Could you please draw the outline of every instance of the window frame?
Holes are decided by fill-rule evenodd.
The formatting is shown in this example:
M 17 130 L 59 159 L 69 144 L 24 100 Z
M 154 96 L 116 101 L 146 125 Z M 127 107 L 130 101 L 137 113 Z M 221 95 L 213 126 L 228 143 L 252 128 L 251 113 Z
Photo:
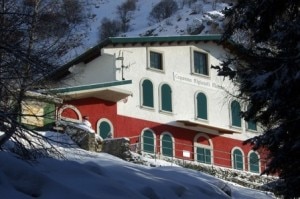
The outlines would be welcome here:
M 240 116 L 238 116 L 234 113 L 233 104 L 233 103 L 237 103 L 239 107 L 239 111 L 240 113 L 242 109 L 240 108 L 242 108 L 239 102 L 235 100 L 234 100 L 230 102 L 230 109 L 229 107 L 230 113 L 230 126 L 236 128 L 241 129 L 242 127 L 242 118 L 240 114 L 238 115 Z M 235 119 L 237 119 L 236 117 L 239 117 L 239 125 L 236 125 L 235 123 Z
M 210 137 L 203 133 L 201 133 L 197 134 L 194 138 L 194 160 L 197 162 L 206 164 L 211 165 L 215 164 L 214 163 L 214 159 L 213 156 L 214 158 L 213 149 L 213 145 L 212 141 Z M 205 150 L 209 150 L 210 152 L 210 161 L 208 164 L 205 160 L 205 162 L 202 162 L 198 161 L 198 151 L 197 153 L 198 148 L 204 149 Z M 209 145 L 202 144 L 197 142 L 200 137 L 202 137 L 206 139 L 208 141 Z M 205 159 L 206 161 L 206 158 Z
M 258 153 L 252 150 L 250 152 L 249 150 L 248 157 L 248 171 L 254 173 L 260 173 L 261 171 L 261 164 L 260 157 Z M 251 154 L 255 154 L 257 155 L 258 163 L 257 165 L 254 165 L 258 167 L 258 171 L 255 171 L 251 169 L 251 165 L 252 165 L 250 160 L 251 156 Z
M 195 93 L 195 116 L 196 120 L 207 121 L 208 121 L 208 103 L 207 96 L 204 92 L 200 91 L 199 91 Z M 199 112 L 200 112 L 199 108 L 198 104 L 199 105 L 198 97 L 200 94 L 204 96 L 206 101 L 205 104 L 206 102 L 206 111 L 205 109 L 206 118 L 203 118 L 199 117 Z
M 140 107 L 147 109 L 154 110 L 155 105 L 154 94 L 154 85 L 152 81 L 150 79 L 146 78 L 144 79 L 142 79 L 140 83 Z M 144 84 L 146 80 L 147 81 L 152 84 L 152 101 L 151 99 L 152 106 L 148 106 L 147 102 L 146 104 L 144 98 L 148 98 L 144 96 L 146 95 L 150 95 L 149 92 L 145 92 Z
M 141 135 L 141 150 L 143 153 L 156 154 L 156 135 L 154 131 L 149 128 L 146 128 L 142 130 Z M 148 132 L 152 133 L 153 137 L 153 153 L 148 151 L 145 151 L 145 144 L 144 146 L 145 140 L 143 139 L 145 139 L 144 135 L 147 130 Z
M 164 72 L 165 70 L 165 62 L 164 53 L 161 51 L 155 50 L 151 48 L 148 48 L 147 53 L 147 69 L 148 69 L 158 72 Z M 160 66 L 161 64 L 160 68 L 154 67 L 151 66 L 151 53 L 153 53 L 157 55 L 160 55 L 161 60 L 160 61 Z
M 234 147 L 231 152 L 231 156 L 232 168 L 237 170 L 244 171 L 245 169 L 245 158 L 244 153 L 242 149 L 238 147 Z M 240 153 L 241 151 L 242 159 L 242 167 L 240 170 L 237 165 L 237 169 L 235 165 L 236 161 L 235 154 L 234 153 L 237 149 Z
M 105 118 L 102 118 L 98 120 L 97 123 L 96 133 L 104 139 L 106 139 L 101 136 L 100 125 L 104 122 L 108 124 L 110 128 L 111 137 L 113 138 L 114 136 L 114 127 L 112 123 L 109 119 Z
M 169 113 L 173 113 L 173 103 L 172 90 L 171 86 L 167 83 L 161 83 L 159 87 L 159 103 L 160 105 L 159 110 L 160 112 Z M 166 102 L 170 104 L 170 110 L 167 110 L 163 109 L 165 102 L 164 98 L 165 94 L 163 92 L 163 86 L 168 86 L 170 93 L 167 93 L 167 97 L 171 99 L 167 99 L 171 101 L 170 102 Z
M 246 121 L 246 130 L 249 131 L 253 132 L 257 132 L 258 130 L 257 122 L 256 122 L 252 120 L 248 120 L 250 121 Z M 248 105 L 247 108 L 247 110 L 249 110 L 251 105 Z M 254 126 L 255 126 L 255 130 L 254 128 L 249 128 L 253 126 Z
M 191 72 L 192 74 L 201 76 L 206 77 L 210 77 L 210 67 L 209 69 L 210 62 L 210 58 L 209 53 L 199 49 L 191 48 Z M 195 67 L 195 53 L 198 53 L 204 55 L 206 59 L 206 71 L 207 73 L 196 72 Z
M 172 134 L 168 132 L 163 132 L 160 137 L 160 154 L 165 157 L 172 158 L 175 156 L 175 142 L 174 138 Z M 172 154 L 171 156 L 170 156 L 163 153 L 164 152 L 163 148 L 164 148 L 163 144 L 163 140 L 164 136 L 170 136 L 172 143 L 171 142 L 172 146 L 172 150 L 171 148 Z

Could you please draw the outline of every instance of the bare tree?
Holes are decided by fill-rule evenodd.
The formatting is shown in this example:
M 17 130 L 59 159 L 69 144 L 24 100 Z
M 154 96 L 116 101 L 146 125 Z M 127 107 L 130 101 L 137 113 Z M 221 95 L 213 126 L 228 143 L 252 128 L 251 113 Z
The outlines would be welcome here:
M 100 31 L 100 39 L 103 40 L 109 37 L 117 36 L 121 31 L 121 23 L 117 20 L 111 20 L 107 18 L 103 18 L 101 22 Z
M 77 34 L 77 27 L 83 23 L 83 14 L 81 11 L 79 1 L 75 0 L 0 0 L 0 21 L 1 25 L 0 32 L 0 95 L 1 99 L 0 106 L 0 149 L 11 137 L 22 146 L 22 143 L 27 142 L 27 146 L 33 146 L 30 139 L 26 139 L 24 135 L 24 127 L 21 122 L 22 114 L 22 103 L 24 103 L 25 95 L 27 91 L 34 90 L 46 84 L 44 78 L 46 76 L 60 65 L 62 61 L 61 57 L 67 53 L 68 49 L 76 47 L 80 44 L 81 35 Z M 19 137 L 22 141 L 17 141 Z
M 171 16 L 178 10 L 178 6 L 176 2 L 177 1 L 171 0 L 161 0 L 159 3 L 154 6 L 150 13 L 149 17 L 150 21 L 157 22 L 159 22 Z
M 129 27 L 129 23 L 132 17 L 132 10 L 133 12 L 136 8 L 136 0 L 128 0 L 121 5 L 117 7 L 117 13 L 119 17 L 121 24 L 121 30 L 124 32 L 128 31 Z

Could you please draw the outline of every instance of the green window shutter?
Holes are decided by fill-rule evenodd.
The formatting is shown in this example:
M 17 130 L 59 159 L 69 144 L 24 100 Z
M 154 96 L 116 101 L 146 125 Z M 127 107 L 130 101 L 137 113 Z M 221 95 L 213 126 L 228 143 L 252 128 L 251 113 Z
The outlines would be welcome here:
M 161 70 L 163 69 L 162 64 L 162 54 L 160 53 L 152 52 L 151 50 L 150 55 L 150 67 L 153 68 Z
M 211 150 L 209 149 L 204 148 L 200 147 L 197 147 L 197 161 L 202 163 L 211 164 Z
M 44 108 L 44 126 L 46 126 L 47 125 L 55 122 L 55 105 L 53 104 L 49 104 L 51 103 L 47 104 L 46 105 Z
M 199 93 L 197 96 L 197 118 L 199 118 L 207 120 L 207 101 L 206 97 L 203 93 Z
M 211 150 L 209 149 L 205 149 L 205 161 L 207 164 L 211 164 Z
M 235 149 L 233 153 L 233 165 L 234 163 L 233 167 L 234 169 L 243 170 L 243 156 L 241 151 L 237 149 Z
M 145 130 L 143 134 L 143 151 L 146 152 L 150 153 L 154 153 L 154 137 L 153 133 L 149 130 Z
M 167 111 L 172 112 L 172 92 L 170 86 L 166 84 L 165 84 L 161 86 L 161 101 L 162 107 L 161 107 L 163 111 Z
M 257 127 L 256 122 L 249 120 L 251 121 L 248 121 L 247 125 L 248 123 L 248 129 L 251 130 L 252 130 L 256 131 L 257 129 Z
M 163 134 L 162 141 L 162 154 L 165 156 L 173 157 L 173 146 L 172 139 L 170 135 L 165 134 L 164 136 Z
M 109 133 L 113 133 L 111 131 L 111 127 L 109 123 L 105 121 L 102 121 L 99 126 L 99 128 L 100 136 L 104 139 L 108 137 Z
M 142 105 L 145 106 L 150 107 L 154 107 L 153 92 L 153 85 L 151 81 L 149 80 L 144 80 L 142 86 L 142 97 L 143 97 L 142 101 Z
M 241 126 L 241 115 L 240 117 L 241 110 L 240 105 L 237 101 L 233 101 L 231 104 L 231 110 L 232 122 L 232 126 L 242 127 Z
M 194 72 L 197 73 L 205 75 L 208 75 L 208 71 L 207 58 L 207 54 L 198 52 L 196 51 L 194 51 Z
M 252 152 L 249 157 L 250 171 L 251 172 L 259 173 L 259 159 L 257 154 L 253 152 Z
M 204 148 L 197 147 L 197 161 L 203 163 L 205 163 L 205 153 Z
M 247 127 L 250 131 L 251 130 L 257 131 L 257 125 L 255 121 L 251 120 L 250 119 L 247 123 Z M 251 106 L 252 107 L 251 103 L 247 108 L 247 110 L 250 110 Z

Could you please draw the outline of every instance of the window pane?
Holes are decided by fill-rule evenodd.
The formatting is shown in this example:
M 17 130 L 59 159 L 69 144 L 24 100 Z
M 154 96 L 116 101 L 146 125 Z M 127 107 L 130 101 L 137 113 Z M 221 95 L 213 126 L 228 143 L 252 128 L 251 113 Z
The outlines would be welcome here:
M 197 96 L 197 118 L 199 118 L 207 120 L 207 101 L 206 97 L 203 93 L 199 93 Z
M 162 84 L 161 91 L 161 101 L 162 107 L 161 107 L 163 111 L 167 111 L 172 112 L 172 102 L 171 89 L 169 85 L 165 84 L 163 86 Z
M 233 101 L 231 104 L 231 110 L 232 122 L 232 126 L 242 127 L 241 126 L 241 121 L 240 112 L 241 112 L 239 103 L 237 101 Z
M 153 87 L 152 82 L 148 80 L 144 80 L 142 86 L 142 95 L 143 99 L 142 100 L 142 104 L 143 106 L 154 107 L 153 94 Z
M 201 74 L 208 75 L 207 57 L 207 55 L 206 54 L 194 51 L 194 72 L 197 73 Z
M 172 157 L 173 155 L 173 148 L 172 139 L 170 135 L 163 135 L 162 140 L 162 153 L 165 157 L 166 156 Z
M 162 64 L 162 54 L 154 52 L 150 52 L 150 67 L 153 68 L 161 70 L 163 69 Z
M 144 130 L 143 137 L 143 148 L 144 152 L 153 153 L 154 153 L 154 137 L 152 132 L 148 130 L 146 130 L 145 132 Z

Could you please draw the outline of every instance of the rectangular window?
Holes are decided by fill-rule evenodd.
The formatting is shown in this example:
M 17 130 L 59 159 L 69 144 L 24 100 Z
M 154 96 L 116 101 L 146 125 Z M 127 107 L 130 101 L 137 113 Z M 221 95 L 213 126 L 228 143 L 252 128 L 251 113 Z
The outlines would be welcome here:
M 163 70 L 163 58 L 161 53 L 157 53 L 157 52 L 150 51 L 150 68 L 158 69 L 159 70 Z
M 199 147 L 197 147 L 197 161 L 202 163 L 211 164 L 211 153 L 210 149 L 203 148 Z
M 194 57 L 193 61 L 194 65 L 192 66 L 194 67 L 193 70 L 194 73 L 205 75 L 208 75 L 208 60 L 207 56 L 208 57 L 206 53 L 202 53 L 197 51 L 193 51 L 193 59 Z

